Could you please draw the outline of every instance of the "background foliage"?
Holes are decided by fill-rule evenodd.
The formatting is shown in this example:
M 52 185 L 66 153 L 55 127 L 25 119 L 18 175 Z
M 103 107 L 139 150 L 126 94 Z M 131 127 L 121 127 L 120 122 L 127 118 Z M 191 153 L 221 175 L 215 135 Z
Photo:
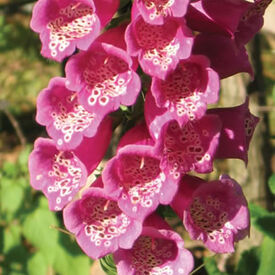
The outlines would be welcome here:
M 28 155 L 32 148 L 33 141 L 39 136 L 45 136 L 44 130 L 35 123 L 35 102 L 38 92 L 48 85 L 49 78 L 62 74 L 62 65 L 42 58 L 40 54 L 40 42 L 37 36 L 29 28 L 29 23 L 33 1 L 20 0 L 0 0 L 0 174 L 0 274 L 9 275 L 29 274 L 34 275 L 53 275 L 96 274 L 93 263 L 78 247 L 73 237 L 63 230 L 63 223 L 61 215 L 49 211 L 47 201 L 40 193 L 33 190 L 29 184 L 29 178 L 27 165 Z M 257 75 L 262 77 L 264 87 L 256 87 L 258 92 L 264 90 L 264 104 L 258 104 L 257 108 L 262 118 L 262 124 L 269 129 L 265 146 L 269 145 L 269 154 L 262 167 L 256 166 L 265 171 L 266 179 L 260 183 L 265 187 L 265 193 L 259 192 L 258 197 L 250 202 L 251 218 L 252 226 L 260 235 L 258 244 L 246 247 L 234 256 L 224 258 L 220 256 L 212 255 L 203 249 L 200 243 L 193 245 L 187 239 L 186 244 L 192 251 L 196 259 L 196 267 L 205 266 L 195 271 L 194 274 L 224 275 L 230 274 L 239 275 L 263 275 L 270 274 L 275 268 L 275 219 L 274 206 L 275 184 L 275 160 L 274 156 L 275 138 L 275 83 L 274 34 L 267 32 L 258 37 L 261 42 L 261 59 L 264 65 Z M 101 267 L 107 274 L 112 275 L 117 273 L 111 256 L 107 256 L 100 261 Z M 185 236 L 177 218 L 166 208 L 160 208 L 159 212 L 168 216 L 175 228 Z M 217 163 L 217 169 L 228 171 L 228 164 Z M 121 7 L 127 9 L 128 0 L 122 0 Z M 250 84 L 247 90 L 252 94 L 253 88 Z M 113 24 L 118 24 L 121 19 L 114 19 Z M 250 162 L 258 162 L 257 158 L 252 158 Z M 251 50 L 253 59 L 253 44 Z

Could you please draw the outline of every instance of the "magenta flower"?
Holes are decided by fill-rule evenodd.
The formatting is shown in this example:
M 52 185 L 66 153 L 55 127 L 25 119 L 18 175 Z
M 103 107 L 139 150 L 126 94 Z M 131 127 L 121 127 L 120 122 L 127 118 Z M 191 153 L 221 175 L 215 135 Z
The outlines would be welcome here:
M 226 36 L 217 34 L 212 34 L 206 33 L 197 35 L 194 42 L 193 50 L 193 54 L 201 54 L 206 56 L 210 59 L 211 67 L 219 74 L 220 78 L 225 78 L 240 72 L 246 72 L 253 76 L 253 70 L 249 61 L 248 55 L 246 50 L 243 45 L 239 45 L 232 39 Z
M 144 72 L 151 76 L 155 76 L 164 79 L 168 73 L 176 68 L 177 64 L 180 59 L 188 58 L 190 56 L 193 40 L 191 31 L 187 28 L 183 19 L 167 19 L 163 25 L 152 25 L 145 22 L 139 14 L 128 26 L 125 33 L 125 37 L 128 53 L 132 56 L 138 56 L 139 62 Z
M 84 252 L 90 257 L 94 259 L 97 259 L 111 253 L 115 252 L 118 248 L 129 249 L 133 246 L 134 241 L 138 238 L 142 230 L 142 224 L 124 214 L 118 206 L 116 201 L 112 200 L 101 188 L 94 188 L 92 187 L 83 191 L 81 199 L 74 201 L 65 208 L 63 214 L 65 227 L 71 232 L 75 234 L 77 242 Z M 101 177 L 97 180 L 101 181 Z
M 85 166 L 73 151 L 58 151 L 56 148 L 53 140 L 42 138 L 38 138 L 34 145 L 34 149 L 30 155 L 29 160 L 30 182 L 33 188 L 38 190 L 42 190 L 49 202 L 49 207 L 51 211 L 60 211 L 67 203 L 71 201 L 77 192 L 86 184 L 87 174 Z
M 199 173 L 207 173 L 212 171 L 215 152 L 219 142 L 221 123 L 218 117 L 213 115 L 206 115 L 199 121 L 189 122 L 181 128 L 175 120 L 168 123 L 163 127 L 162 132 L 156 146 L 156 153 L 161 155 L 161 167 L 166 175 L 173 175 L 173 177 L 179 179 L 181 173 L 186 173 L 190 171 L 195 171 Z
M 122 148 L 127 145 L 134 144 L 149 145 L 153 146 L 155 142 L 154 141 L 151 137 L 148 130 L 145 122 L 141 122 L 129 130 L 123 135 L 118 144 L 117 149 L 118 151 L 121 147 Z
M 177 190 L 177 180 L 172 179 L 169 175 L 165 175 L 160 168 L 160 159 L 156 156 L 152 146 L 144 145 L 127 145 L 119 150 L 116 156 L 109 160 L 106 165 L 102 175 L 105 189 L 108 194 L 118 201 L 119 207 L 129 216 L 139 220 L 143 221 L 145 217 L 152 213 L 160 203 L 165 204 L 169 204 Z
M 42 44 L 41 54 L 45 57 L 59 61 L 70 55 L 75 51 L 76 47 L 85 51 L 99 34 L 101 28 L 103 28 L 112 17 L 118 8 L 119 2 L 118 0 L 45 0 L 39 0 L 34 7 L 31 23 L 31 27 L 35 32 L 39 33 Z M 108 9 L 104 8 L 108 4 Z
M 68 150 L 76 148 L 81 143 L 83 136 L 90 137 L 94 136 L 97 132 L 98 125 L 102 121 L 95 112 L 90 113 L 83 108 L 78 102 L 76 93 L 69 90 L 65 87 L 65 78 L 55 77 L 50 81 L 49 86 L 40 93 L 37 100 L 37 112 L 36 119 L 38 123 L 45 126 L 50 137 L 52 137 L 56 142 L 58 148 L 62 150 Z
M 136 5 L 136 7 L 143 18 L 147 23 L 160 25 L 164 23 L 167 18 L 172 17 L 182 17 L 185 15 L 189 1 L 190 0 L 182 0 L 184 1 L 178 0 L 135 0 L 133 4 L 134 5 Z
M 213 114 L 218 115 L 222 123 L 222 126 L 219 144 L 217 150 L 215 154 L 215 158 L 238 158 L 243 160 L 247 165 L 248 159 L 247 154 L 250 142 L 256 126 L 259 120 L 260 119 L 251 114 L 248 108 L 248 99 L 241 105 L 236 107 L 226 108 L 220 108 L 212 109 L 208 110 L 207 114 Z
M 209 249 L 216 253 L 230 253 L 234 252 L 234 243 L 242 239 L 249 234 L 250 225 L 249 212 L 246 200 L 242 192 L 240 185 L 228 176 L 225 175 L 221 176 L 219 181 L 206 182 L 199 185 L 192 195 L 192 200 L 186 209 L 184 210 L 183 217 L 184 226 L 189 233 L 192 239 L 202 240 Z M 180 199 L 178 205 L 173 207 L 181 208 Z
M 163 274 L 186 275 L 190 273 L 193 268 L 194 263 L 192 255 L 188 250 L 184 248 L 184 243 L 181 237 L 176 233 L 170 230 L 163 229 L 159 230 L 153 227 L 143 227 L 142 235 L 136 240 L 132 248 L 129 250 L 120 249 L 114 253 L 114 259 L 117 266 L 118 274 L 122 275 Z
M 222 34 L 233 38 L 236 32 L 243 15 L 248 11 L 252 4 L 246 1 L 242 0 L 201 0 L 197 1 L 191 1 L 186 17 L 187 23 L 190 28 L 194 30 L 204 33 L 209 33 Z
M 100 43 L 95 42 L 87 51 L 78 53 L 78 54 L 70 58 L 66 66 L 67 86 L 70 90 L 77 91 L 79 101 L 84 107 L 88 111 L 92 113 L 96 113 L 98 117 L 102 118 L 108 113 L 117 110 L 121 104 L 126 105 L 132 105 L 135 101 L 141 87 L 139 76 L 131 69 L 132 61 L 125 51 L 110 44 Z
M 263 25 L 264 21 L 263 17 L 265 10 L 267 7 L 272 1 L 273 0 L 254 0 L 254 2 L 250 7 L 244 14 L 238 26 L 235 37 L 237 43 L 242 44 L 247 44 L 253 37 L 261 28 Z
M 203 56 L 197 56 L 193 55 L 188 59 L 184 60 L 180 60 L 175 70 L 168 74 L 165 80 L 161 80 L 155 77 L 153 78 L 151 90 L 153 95 L 155 98 L 157 106 L 161 108 L 166 108 L 170 113 L 171 119 L 176 119 L 181 126 L 189 120 L 199 119 L 203 116 L 207 108 L 207 104 L 214 103 L 218 100 L 219 84 L 219 77 L 217 73 L 210 68 L 210 64 L 207 58 Z

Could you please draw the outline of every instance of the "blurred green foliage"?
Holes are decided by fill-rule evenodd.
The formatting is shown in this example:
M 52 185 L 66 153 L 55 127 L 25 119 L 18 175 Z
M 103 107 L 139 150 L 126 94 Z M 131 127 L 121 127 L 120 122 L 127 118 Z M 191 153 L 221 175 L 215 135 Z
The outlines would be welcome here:
M 27 163 L 30 150 L 29 145 L 20 155 L 15 163 L 5 162 L 0 170 L 0 273 L 4 275 L 19 275 L 24 274 L 35 275 L 58 274 L 62 275 L 89 274 L 91 264 L 91 260 L 82 252 L 72 237 L 65 234 L 57 229 L 63 226 L 61 217 L 57 214 L 49 211 L 46 198 L 32 189 L 29 183 L 28 167 Z

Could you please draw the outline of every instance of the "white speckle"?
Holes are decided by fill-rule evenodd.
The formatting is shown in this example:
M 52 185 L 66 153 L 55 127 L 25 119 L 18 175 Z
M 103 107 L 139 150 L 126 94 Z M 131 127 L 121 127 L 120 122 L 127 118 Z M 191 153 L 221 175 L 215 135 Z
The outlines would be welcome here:
M 57 143 L 58 145 L 62 145 L 63 143 L 62 139 L 58 139 Z
M 41 174 L 40 174 L 36 176 L 36 180 L 38 180 L 42 179 L 43 175 Z

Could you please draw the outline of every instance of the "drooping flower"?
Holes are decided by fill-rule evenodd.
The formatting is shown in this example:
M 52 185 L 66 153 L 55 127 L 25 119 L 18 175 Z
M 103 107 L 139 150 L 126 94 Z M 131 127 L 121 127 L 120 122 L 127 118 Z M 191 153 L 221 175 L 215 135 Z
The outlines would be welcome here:
M 142 224 L 139 222 L 129 217 L 118 207 L 117 202 L 104 192 L 102 188 L 92 187 L 83 191 L 81 199 L 72 202 L 71 204 L 67 205 L 63 212 L 64 222 L 67 229 L 74 234 L 79 245 L 88 256 L 94 259 L 97 259 L 115 251 L 119 248 L 130 249 L 142 230 Z M 96 180 L 101 182 L 101 177 Z
M 235 107 L 225 108 L 220 108 L 210 109 L 206 112 L 209 114 L 213 114 L 218 115 L 222 123 L 222 126 L 219 143 L 217 150 L 215 154 L 215 158 L 238 158 L 243 160 L 247 165 L 248 159 L 247 155 L 250 142 L 259 119 L 255 116 L 251 114 L 248 108 L 248 99 L 241 105 Z
M 125 33 L 125 38 L 128 53 L 132 56 L 138 56 L 139 63 L 145 73 L 149 74 L 151 76 L 155 76 L 164 79 L 168 73 L 176 68 L 177 64 L 180 59 L 188 58 L 190 56 L 193 40 L 191 31 L 187 28 L 183 19 L 167 19 L 163 25 L 151 25 L 144 21 L 142 17 L 139 14 L 128 26 Z
M 167 111 L 170 112 L 171 119 L 177 120 L 180 125 L 182 125 L 190 120 L 199 119 L 203 116 L 207 108 L 207 104 L 214 103 L 218 100 L 219 84 L 219 77 L 217 73 L 210 68 L 210 64 L 208 60 L 205 56 L 197 55 L 199 56 L 193 55 L 188 59 L 180 60 L 175 70 L 168 74 L 165 80 L 158 79 L 157 77 L 153 77 L 151 89 L 152 93 L 155 98 L 157 106 L 161 108 L 167 108 Z
M 254 2 L 242 17 L 238 26 L 235 36 L 237 43 L 242 44 L 244 45 L 250 41 L 256 33 L 260 30 L 263 25 L 264 21 L 263 17 L 265 10 L 272 1 L 273 0 L 254 0 Z
M 249 61 L 248 55 L 246 50 L 243 45 L 238 45 L 235 40 L 227 36 L 216 34 L 203 33 L 196 36 L 192 50 L 193 54 L 201 54 L 206 56 L 210 59 L 211 67 L 219 74 L 220 78 L 225 78 L 231 76 L 240 72 L 246 72 L 253 76 L 253 70 Z
M 218 181 L 206 182 L 199 185 L 192 194 L 192 199 L 188 206 L 183 210 L 183 220 L 185 228 L 189 233 L 191 238 L 195 240 L 202 240 L 209 249 L 217 253 L 230 253 L 234 252 L 234 243 L 242 239 L 248 235 L 250 227 L 249 212 L 246 200 L 239 184 L 228 176 L 222 175 Z M 174 204 L 174 208 L 181 207 L 180 202 L 176 207 Z
M 160 168 L 160 159 L 155 153 L 152 146 L 146 145 L 127 145 L 119 150 L 116 156 L 109 160 L 106 165 L 102 175 L 103 176 L 104 188 L 108 194 L 118 201 L 119 206 L 127 215 L 137 219 L 143 221 L 145 217 L 152 213 L 160 203 L 165 204 L 169 204 L 177 190 L 177 179 L 173 179 L 169 175 L 165 175 Z
M 190 0 L 183 0 L 185 1 L 177 0 L 135 0 L 133 4 L 137 6 L 137 8 L 145 21 L 150 24 L 155 24 L 159 25 L 163 24 L 166 19 L 170 17 L 182 17 L 185 15 L 189 1 Z
M 123 275 L 157 274 L 163 274 L 186 275 L 190 273 L 193 268 L 194 263 L 192 255 L 188 250 L 184 248 L 184 243 L 181 237 L 173 231 L 164 229 L 157 229 L 153 227 L 144 226 L 141 236 L 136 240 L 132 248 L 128 250 L 120 249 L 114 253 L 114 259 L 117 266 L 118 274 Z
M 172 121 L 164 125 L 159 140 L 156 145 L 156 153 L 161 156 L 161 163 L 160 167 L 162 168 L 166 175 L 171 175 L 175 178 L 179 179 L 181 173 L 186 173 L 190 171 L 195 171 L 199 173 L 207 173 L 213 171 L 213 163 L 215 152 L 219 142 L 221 123 L 218 117 L 214 115 L 205 115 L 202 119 L 193 122 L 189 122 L 182 127 L 175 121 Z
M 118 146 L 117 145 L 117 150 L 127 145 L 134 144 L 149 145 L 153 146 L 155 142 L 154 141 L 151 137 L 148 130 L 145 122 L 143 121 L 132 128 L 125 133 L 120 140 Z
M 81 143 L 83 136 L 90 137 L 94 136 L 97 132 L 98 125 L 102 121 L 95 112 L 91 113 L 85 110 L 78 102 L 76 93 L 69 90 L 65 87 L 66 78 L 56 77 L 50 81 L 49 86 L 40 93 L 37 99 L 37 112 L 36 119 L 38 123 L 45 126 L 50 137 L 52 137 L 56 142 L 58 149 L 63 150 L 68 150 L 76 148 Z
M 125 51 L 110 44 L 94 42 L 92 46 L 86 51 L 81 52 L 70 58 L 65 68 L 67 80 L 66 85 L 69 89 L 77 92 L 79 101 L 84 107 L 88 111 L 92 113 L 96 113 L 98 117 L 102 118 L 108 113 L 117 110 L 121 104 L 126 105 L 132 105 L 135 101 L 141 87 L 139 76 L 131 69 L 132 61 Z
M 193 1 L 190 3 L 188 11 L 186 15 L 187 25 L 193 30 L 198 31 L 204 33 L 212 33 L 225 35 L 234 38 L 236 32 L 243 15 L 248 11 L 252 4 L 247 1 L 243 0 L 200 0 L 196 1 Z
M 87 171 L 85 166 L 73 151 L 58 151 L 53 140 L 42 138 L 38 138 L 34 145 L 34 149 L 30 155 L 29 160 L 30 182 L 33 188 L 42 191 L 48 199 L 50 211 L 60 211 L 67 203 L 71 201 L 77 192 L 85 185 L 87 178 Z
M 36 32 L 40 34 L 40 39 L 42 43 L 42 47 L 41 54 L 45 57 L 59 61 L 70 55 L 75 51 L 76 47 L 83 50 L 87 49 L 99 34 L 100 31 L 112 17 L 118 8 L 119 2 L 118 0 L 39 0 L 34 6 L 31 24 L 31 28 Z M 103 8 L 108 4 L 108 9 Z

